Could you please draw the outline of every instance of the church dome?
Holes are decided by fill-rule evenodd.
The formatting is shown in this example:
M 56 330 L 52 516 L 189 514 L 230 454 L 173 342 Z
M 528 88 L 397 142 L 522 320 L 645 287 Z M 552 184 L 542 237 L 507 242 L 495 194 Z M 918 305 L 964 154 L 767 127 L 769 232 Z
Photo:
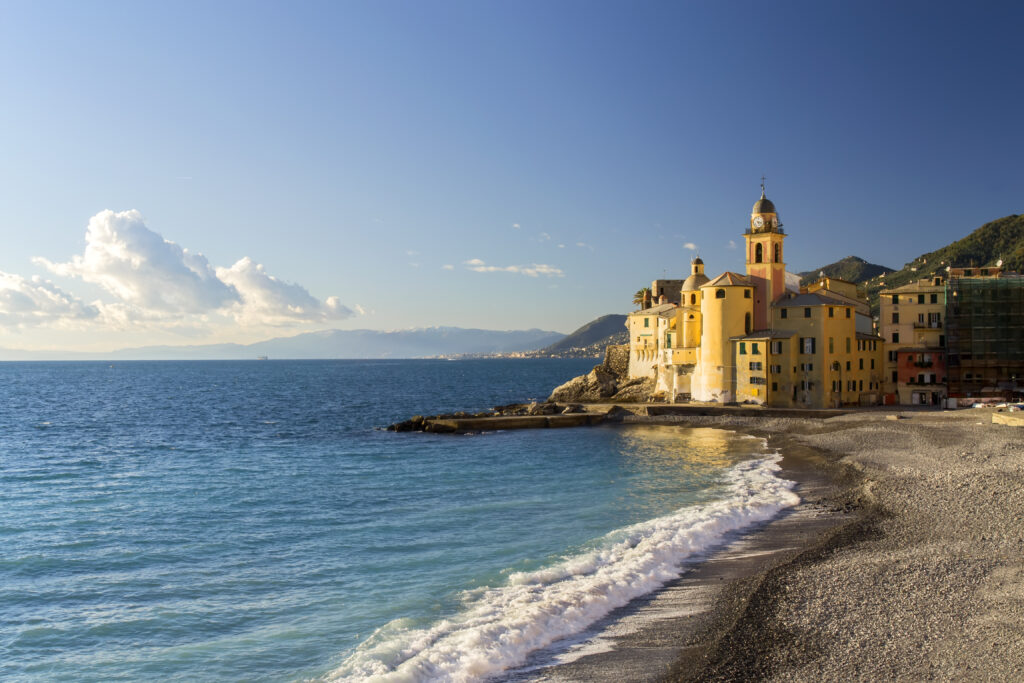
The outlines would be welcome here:
M 708 277 L 702 273 L 694 273 L 687 277 L 682 286 L 682 291 L 694 291 L 698 289 L 709 281 Z
M 766 198 L 764 191 L 762 189 L 762 194 L 759 200 L 753 205 L 752 214 L 765 213 L 777 213 L 776 209 L 772 201 Z

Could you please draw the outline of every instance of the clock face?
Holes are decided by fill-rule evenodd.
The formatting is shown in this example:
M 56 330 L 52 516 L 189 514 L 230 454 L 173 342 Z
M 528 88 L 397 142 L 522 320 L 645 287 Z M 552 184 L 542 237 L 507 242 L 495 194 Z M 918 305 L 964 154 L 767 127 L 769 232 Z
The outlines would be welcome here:
M 759 215 L 755 217 L 753 222 L 755 227 L 759 227 L 757 228 L 763 227 L 764 223 L 764 220 L 762 216 Z

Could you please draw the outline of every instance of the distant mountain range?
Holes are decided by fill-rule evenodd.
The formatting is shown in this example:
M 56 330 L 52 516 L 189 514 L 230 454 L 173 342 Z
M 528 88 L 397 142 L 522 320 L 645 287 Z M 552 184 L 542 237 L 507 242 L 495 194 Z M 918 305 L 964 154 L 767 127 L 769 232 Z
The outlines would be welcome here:
M 255 359 L 262 356 L 274 359 L 359 359 L 414 358 L 462 354 L 516 352 L 546 347 L 564 338 L 565 334 L 537 329 L 510 331 L 501 331 L 447 327 L 434 327 L 395 331 L 353 330 L 328 330 L 272 339 L 250 344 L 219 344 L 184 346 L 154 346 L 124 349 L 102 353 L 44 352 L 0 349 L 0 360 L 218 360 Z

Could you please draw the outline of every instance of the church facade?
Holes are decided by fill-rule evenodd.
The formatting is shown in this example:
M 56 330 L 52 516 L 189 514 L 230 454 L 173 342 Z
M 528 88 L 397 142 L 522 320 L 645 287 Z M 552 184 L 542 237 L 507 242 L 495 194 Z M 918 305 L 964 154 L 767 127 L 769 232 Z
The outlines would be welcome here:
M 656 281 L 651 292 L 661 292 L 656 304 L 628 315 L 630 378 L 653 378 L 656 392 L 669 401 L 741 402 L 770 406 L 818 408 L 879 403 L 883 378 L 882 339 L 875 333 L 867 301 L 852 283 L 827 277 L 801 288 L 798 277 L 785 271 L 784 231 L 774 204 L 766 198 L 763 184 L 761 197 L 754 203 L 745 233 L 745 273 L 727 271 L 711 279 L 704 273 L 705 265 L 699 257 L 690 262 L 691 272 L 675 292 L 676 281 Z

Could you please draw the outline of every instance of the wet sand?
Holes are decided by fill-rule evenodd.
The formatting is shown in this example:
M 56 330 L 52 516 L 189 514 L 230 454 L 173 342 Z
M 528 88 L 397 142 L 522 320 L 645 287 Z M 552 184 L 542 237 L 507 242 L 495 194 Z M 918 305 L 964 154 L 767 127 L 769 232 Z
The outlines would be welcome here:
M 785 455 L 782 476 L 798 481 L 803 504 L 764 526 L 731 539 L 724 548 L 659 592 L 609 615 L 598 634 L 573 647 L 556 665 L 521 673 L 512 680 L 580 681 L 841 680 L 1020 680 L 1024 674 L 1024 429 L 992 424 L 990 409 L 947 412 L 864 411 L 825 420 L 738 417 L 626 418 L 630 422 L 719 427 L 764 436 Z M 533 664 L 548 665 L 541 654 Z

